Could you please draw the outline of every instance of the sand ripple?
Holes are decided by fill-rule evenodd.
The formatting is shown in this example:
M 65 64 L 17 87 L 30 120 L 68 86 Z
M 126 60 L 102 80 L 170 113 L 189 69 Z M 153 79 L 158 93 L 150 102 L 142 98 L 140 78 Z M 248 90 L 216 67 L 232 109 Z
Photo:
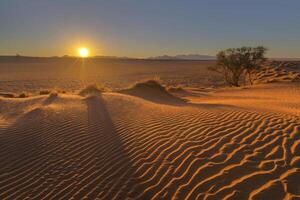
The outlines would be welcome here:
M 23 105 L 14 122 L 10 124 L 6 123 L 5 109 L 2 113 L 4 118 L 0 118 L 0 199 L 6 199 L 163 199 L 278 199 L 300 197 L 300 119 L 293 115 L 268 112 L 226 105 L 210 105 L 200 104 L 196 105 L 176 106 L 157 104 L 135 97 L 119 94 L 105 94 L 102 96 L 85 98 L 69 96 L 59 96 L 51 100 L 42 98 Z

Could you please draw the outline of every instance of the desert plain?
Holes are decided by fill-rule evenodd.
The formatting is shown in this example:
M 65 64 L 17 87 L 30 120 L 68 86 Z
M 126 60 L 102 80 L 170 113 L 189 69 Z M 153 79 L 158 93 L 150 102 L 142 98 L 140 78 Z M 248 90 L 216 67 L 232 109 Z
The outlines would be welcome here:
M 219 75 L 207 70 L 208 66 L 213 65 L 215 61 L 148 60 L 116 59 L 34 58 L 29 59 L 11 58 L 1 58 L 0 65 L 0 199 L 244 199 L 300 199 L 300 84 L 299 80 L 300 62 L 269 61 L 264 71 L 258 74 L 254 85 L 248 85 L 237 88 L 226 87 Z M 97 83 L 107 90 L 90 87 Z M 158 81 L 162 85 L 155 85 Z

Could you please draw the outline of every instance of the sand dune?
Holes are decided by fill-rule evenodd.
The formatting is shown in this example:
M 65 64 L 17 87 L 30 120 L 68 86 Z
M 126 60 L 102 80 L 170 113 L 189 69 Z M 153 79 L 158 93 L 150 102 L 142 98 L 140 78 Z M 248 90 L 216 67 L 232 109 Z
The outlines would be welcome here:
M 192 101 L 181 105 L 163 104 L 147 99 L 126 94 L 109 93 L 87 96 L 70 95 L 66 94 L 40 96 L 21 99 L 0 98 L 0 199 L 150 199 L 285 199 L 300 198 L 300 144 L 299 85 L 294 83 L 277 85 L 269 84 L 246 89 L 224 90 L 207 93 L 206 97 L 194 95 L 188 98 Z
M 256 74 L 256 75 L 254 79 L 254 83 L 263 83 L 278 82 L 282 82 L 299 81 L 300 79 L 300 62 L 294 62 L 274 61 L 270 61 L 265 64 L 265 65 L 261 71 Z
M 163 86 L 157 81 L 155 80 L 144 80 L 146 81 L 141 81 L 137 83 L 131 87 L 126 89 L 119 90 L 118 93 L 126 94 L 139 97 L 156 103 L 167 104 L 177 105 L 181 105 L 185 102 L 184 99 L 178 97 L 172 94 Z

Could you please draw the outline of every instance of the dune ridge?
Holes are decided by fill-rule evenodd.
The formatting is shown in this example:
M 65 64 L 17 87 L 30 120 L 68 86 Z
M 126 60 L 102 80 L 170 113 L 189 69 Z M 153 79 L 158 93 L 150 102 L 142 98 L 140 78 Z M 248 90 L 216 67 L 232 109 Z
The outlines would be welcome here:
M 191 102 L 183 105 L 162 104 L 131 95 L 114 93 L 102 93 L 98 95 L 84 97 L 76 95 L 61 94 L 19 99 L 0 99 L 1 108 L 0 127 L 0 199 L 161 199 L 284 199 L 300 198 L 300 118 L 299 113 L 281 107 L 288 107 L 292 104 L 299 108 L 294 98 L 300 97 L 300 91 L 289 85 L 281 85 L 275 94 L 267 85 L 248 89 L 247 93 L 242 89 L 234 91 L 222 91 L 210 94 L 207 98 L 195 99 L 191 98 Z M 271 104 L 266 91 L 273 94 L 271 108 L 266 107 Z M 253 105 L 252 98 L 259 98 L 259 103 Z M 12 107 L 16 107 L 15 114 L 10 112 Z
M 262 68 L 260 71 L 255 74 L 254 81 L 255 84 L 265 83 L 280 82 L 300 81 L 300 62 L 295 62 L 289 61 L 291 62 L 277 61 L 268 61 Z

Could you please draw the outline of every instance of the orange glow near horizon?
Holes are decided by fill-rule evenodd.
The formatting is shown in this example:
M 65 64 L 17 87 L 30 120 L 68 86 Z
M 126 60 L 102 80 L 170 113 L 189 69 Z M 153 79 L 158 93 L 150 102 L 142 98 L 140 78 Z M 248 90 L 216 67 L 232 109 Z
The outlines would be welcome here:
M 81 47 L 78 49 L 78 53 L 80 57 L 85 58 L 89 56 L 89 49 L 85 47 Z

